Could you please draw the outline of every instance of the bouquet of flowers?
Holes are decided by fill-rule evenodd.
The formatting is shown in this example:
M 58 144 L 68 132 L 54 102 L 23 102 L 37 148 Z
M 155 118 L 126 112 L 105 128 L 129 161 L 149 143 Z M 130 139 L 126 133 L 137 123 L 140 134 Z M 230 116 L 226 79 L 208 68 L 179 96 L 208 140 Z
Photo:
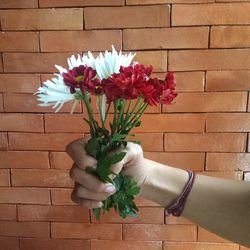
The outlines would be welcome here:
M 128 141 L 126 136 L 131 136 L 130 132 L 134 127 L 138 127 L 141 123 L 140 118 L 145 111 L 148 105 L 167 104 L 171 104 L 176 96 L 174 76 L 172 72 L 168 72 L 164 80 L 150 77 L 152 70 L 152 66 L 145 66 L 133 61 L 135 54 L 122 54 L 121 50 L 119 54 L 112 45 L 112 52 L 101 53 L 95 58 L 91 52 L 78 57 L 72 56 L 68 59 L 68 69 L 55 65 L 59 72 L 55 74 L 55 78 L 45 81 L 36 93 L 40 102 L 39 106 L 51 106 L 57 111 L 62 107 L 65 102 L 73 101 L 72 112 L 78 100 L 82 100 L 86 106 L 88 116 L 83 119 L 89 124 L 91 137 L 85 147 L 87 153 L 97 159 L 98 163 L 96 168 L 86 168 L 88 172 L 96 176 L 102 181 L 106 183 L 112 183 L 116 188 L 117 192 L 103 202 L 102 208 L 93 209 L 95 217 L 99 220 L 100 218 L 101 210 L 108 211 L 113 208 L 119 213 L 122 218 L 128 216 L 136 216 L 138 211 L 134 201 L 135 196 L 139 193 L 140 189 L 132 178 L 121 173 L 117 174 L 112 171 L 112 165 L 117 163 L 122 160 L 126 153 L 125 152 L 115 153 L 111 152 L 119 147 L 126 147 Z M 91 101 L 91 96 L 97 96 L 99 112 L 99 119 L 95 119 L 93 112 L 93 107 Z M 110 109 L 111 105 L 113 109 L 112 115 Z M 107 120 L 111 121 L 108 125 Z M 138 143 L 138 141 L 132 141 Z

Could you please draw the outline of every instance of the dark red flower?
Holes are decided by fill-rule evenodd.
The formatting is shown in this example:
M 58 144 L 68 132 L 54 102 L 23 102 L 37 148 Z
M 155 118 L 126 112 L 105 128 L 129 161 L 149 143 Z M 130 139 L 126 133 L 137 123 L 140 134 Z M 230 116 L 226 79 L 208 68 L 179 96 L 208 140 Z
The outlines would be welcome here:
M 147 103 L 152 106 L 153 105 L 157 105 L 158 103 L 167 104 L 171 104 L 173 100 L 177 95 L 175 92 L 175 85 L 176 85 L 173 73 L 172 72 L 168 72 L 166 76 L 164 81 L 160 80 L 157 78 L 150 78 L 146 81 L 146 85 L 141 89 L 141 93 Z
M 175 93 L 176 82 L 174 78 L 174 76 L 173 72 L 168 72 L 166 75 L 164 83 L 164 87 L 163 92 L 161 98 L 161 103 L 166 104 L 171 104 L 173 100 L 174 100 L 177 95 L 176 91 Z
M 78 67 L 74 67 L 71 71 L 70 69 L 67 73 L 63 73 L 64 82 L 68 87 L 69 85 L 71 93 L 76 93 L 76 88 L 79 88 L 82 92 L 86 91 L 94 93 L 92 92 L 96 91 L 99 92 L 100 90 L 100 81 L 96 78 L 96 71 L 90 67 L 81 65 Z
M 145 84 L 152 71 L 152 66 L 146 67 L 144 65 L 138 64 L 134 64 L 136 65 L 131 65 L 127 67 L 120 66 L 120 73 L 113 74 L 112 76 L 102 82 L 104 90 L 109 102 L 110 102 L 119 98 L 130 99 L 134 99 L 138 97 L 141 93 L 141 89 Z

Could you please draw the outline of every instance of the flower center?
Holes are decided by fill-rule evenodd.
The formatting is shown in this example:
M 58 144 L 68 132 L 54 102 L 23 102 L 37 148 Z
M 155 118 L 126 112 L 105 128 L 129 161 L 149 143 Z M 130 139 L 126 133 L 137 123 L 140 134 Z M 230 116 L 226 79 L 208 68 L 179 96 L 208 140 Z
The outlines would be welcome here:
M 84 75 L 80 75 L 76 77 L 75 78 L 77 82 L 79 82 L 83 80 L 84 79 Z

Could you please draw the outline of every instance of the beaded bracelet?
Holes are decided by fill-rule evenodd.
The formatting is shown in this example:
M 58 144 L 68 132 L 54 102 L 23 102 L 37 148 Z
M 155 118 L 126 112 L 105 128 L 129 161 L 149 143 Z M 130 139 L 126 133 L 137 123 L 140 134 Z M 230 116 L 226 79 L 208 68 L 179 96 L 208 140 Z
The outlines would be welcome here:
M 178 197 L 172 204 L 165 208 L 165 215 L 167 216 L 171 214 L 174 216 L 179 217 L 182 213 L 183 210 L 186 203 L 187 198 L 191 190 L 194 183 L 195 177 L 195 173 L 192 171 L 187 171 L 189 176 L 189 178 L 181 193 Z

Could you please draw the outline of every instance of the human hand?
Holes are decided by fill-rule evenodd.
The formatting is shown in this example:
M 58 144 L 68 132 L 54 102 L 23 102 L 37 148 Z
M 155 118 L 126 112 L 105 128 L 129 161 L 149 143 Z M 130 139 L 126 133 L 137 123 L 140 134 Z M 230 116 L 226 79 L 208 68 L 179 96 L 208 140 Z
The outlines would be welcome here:
M 85 149 L 85 145 L 90 137 L 86 137 L 83 139 L 79 139 L 71 143 L 67 146 L 66 151 L 72 159 L 74 163 L 70 171 L 70 176 L 75 182 L 75 186 L 71 196 L 73 201 L 83 207 L 92 208 L 97 208 L 102 206 L 102 201 L 107 199 L 111 195 L 115 193 L 115 187 L 110 183 L 104 183 L 99 180 L 96 176 L 90 174 L 85 171 L 87 167 L 96 167 L 97 161 L 92 157 L 88 155 Z M 122 147 L 115 150 L 114 152 L 126 152 L 126 154 L 122 161 L 112 166 L 112 170 L 117 174 L 122 171 L 123 174 L 132 177 L 137 183 L 139 187 L 143 188 L 144 184 L 147 180 L 149 175 L 149 169 L 143 156 L 143 152 L 141 146 L 132 142 L 128 142 L 126 149 Z

